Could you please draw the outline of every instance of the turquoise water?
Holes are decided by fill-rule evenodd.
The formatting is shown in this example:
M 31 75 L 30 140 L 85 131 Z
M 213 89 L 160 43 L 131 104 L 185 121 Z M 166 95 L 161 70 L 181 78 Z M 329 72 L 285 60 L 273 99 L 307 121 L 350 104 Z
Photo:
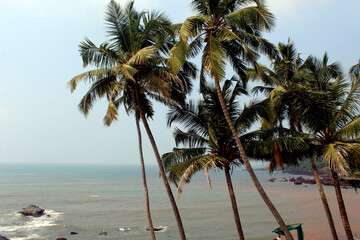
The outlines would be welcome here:
M 147 223 L 144 208 L 144 199 L 140 168 L 136 166 L 106 165 L 86 165 L 0 164 L 0 233 L 12 239 L 32 240 L 53 239 L 64 237 L 68 239 L 88 240 L 97 239 L 149 239 L 149 234 L 144 230 Z M 223 172 L 212 173 L 212 190 L 208 187 L 205 177 L 200 173 L 192 179 L 191 183 L 184 186 L 182 195 L 177 201 L 184 224 L 188 239 L 237 239 L 237 235 Z M 255 190 L 246 172 L 238 169 L 234 171 L 232 176 L 242 222 L 247 239 L 254 240 L 272 239 L 274 235 L 270 231 L 278 226 Z M 147 174 L 151 208 L 154 225 L 168 227 L 165 232 L 157 233 L 157 239 L 179 239 L 176 223 L 166 194 L 156 166 L 147 166 Z M 267 172 L 260 171 L 256 173 L 263 182 L 264 186 L 274 198 L 275 205 L 280 206 L 280 212 L 286 216 L 284 220 L 292 222 L 299 222 L 299 210 L 292 207 L 295 202 L 290 202 L 285 198 L 275 196 L 280 192 L 285 193 L 295 186 L 289 183 L 270 183 L 266 180 L 270 178 Z M 47 216 L 36 218 L 20 216 L 17 212 L 31 203 L 46 209 Z M 121 232 L 118 228 L 131 228 L 130 232 Z M 106 231 L 109 235 L 103 237 L 97 234 L 102 231 Z M 315 190 L 316 186 L 309 186 L 307 190 Z M 78 235 L 70 235 L 70 232 L 78 232 Z M 278 177 L 287 176 L 279 172 Z M 304 191 L 303 187 L 296 191 Z

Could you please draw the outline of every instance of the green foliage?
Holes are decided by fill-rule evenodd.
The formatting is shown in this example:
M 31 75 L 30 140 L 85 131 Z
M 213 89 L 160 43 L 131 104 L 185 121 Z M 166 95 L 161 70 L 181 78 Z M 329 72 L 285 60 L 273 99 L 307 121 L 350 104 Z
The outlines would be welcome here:
M 306 81 L 296 84 L 289 85 L 281 91 L 273 92 L 272 99 L 274 106 L 282 111 L 281 113 L 286 110 L 289 114 L 289 120 L 292 115 L 298 123 L 305 127 L 307 132 L 311 135 L 312 141 L 311 148 L 313 152 L 308 154 L 315 154 L 323 159 L 332 170 L 339 172 L 348 173 L 359 168 L 358 160 L 360 151 L 359 139 L 360 133 L 359 127 L 360 109 L 359 101 L 360 85 L 356 78 L 352 77 L 349 81 L 343 78 L 343 75 L 337 63 L 328 64 L 328 57 L 326 53 L 321 60 L 311 57 L 309 57 L 302 67 Z
M 168 115 L 168 124 L 170 125 L 176 122 L 182 125 L 187 130 L 185 131 L 175 128 L 174 135 L 177 145 L 183 145 L 183 148 L 174 148 L 172 152 L 167 153 L 163 155 L 163 164 L 168 174 L 169 180 L 179 184 L 179 192 L 181 192 L 181 187 L 184 182 L 189 182 L 192 175 L 199 171 L 203 170 L 209 181 L 208 174 L 208 169 L 223 169 L 225 165 L 240 165 L 242 161 L 231 132 L 225 119 L 215 88 L 206 84 L 202 86 L 202 98 L 196 105 L 191 101 L 182 106 L 172 107 Z M 225 80 L 223 87 L 222 92 L 235 125 L 240 133 L 244 133 L 260 116 L 266 118 L 267 113 L 261 103 L 252 103 L 241 110 L 238 103 L 238 97 L 246 92 L 242 86 L 241 82 L 236 82 L 235 86 L 232 88 L 233 81 Z
M 107 97 L 109 103 L 103 123 L 108 126 L 117 118 L 119 106 L 123 105 L 127 114 L 136 112 L 140 103 L 148 117 L 152 117 L 154 113 L 149 97 L 166 104 L 171 104 L 171 101 L 184 102 L 185 94 L 191 91 L 192 87 L 190 80 L 196 73 L 196 68 L 186 61 L 178 75 L 174 75 L 166 65 L 166 53 L 175 43 L 175 36 L 168 18 L 159 12 L 139 12 L 134 9 L 134 1 L 123 6 L 112 0 L 107 7 L 105 20 L 109 39 L 98 46 L 87 38 L 78 46 L 84 67 L 91 65 L 97 69 L 77 75 L 68 83 L 73 93 L 80 81 L 90 81 L 91 86 L 80 102 L 79 109 L 87 116 L 97 99 Z M 136 100 L 135 89 L 139 89 L 140 100 Z
M 209 1 L 205 1 L 193 0 L 191 4 L 195 11 L 196 15 L 185 20 L 179 31 L 179 41 L 170 52 L 170 57 L 168 64 L 172 70 L 176 73 L 188 57 L 193 57 L 202 50 L 202 57 L 200 77 L 203 82 L 205 79 L 205 73 L 218 80 L 223 80 L 225 76 L 226 63 L 229 61 L 238 75 L 244 79 L 246 66 L 247 61 L 254 64 L 260 55 L 256 52 L 261 52 L 273 57 L 277 54 L 274 46 L 260 35 L 261 30 L 270 30 L 274 24 L 274 18 L 261 1 L 252 0 L 242 1 L 227 0 Z

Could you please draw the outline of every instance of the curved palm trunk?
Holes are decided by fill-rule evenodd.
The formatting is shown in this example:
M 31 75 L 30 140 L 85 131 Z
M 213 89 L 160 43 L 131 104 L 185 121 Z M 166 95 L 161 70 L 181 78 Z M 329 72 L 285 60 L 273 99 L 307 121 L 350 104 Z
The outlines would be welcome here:
M 144 191 L 145 203 L 145 207 L 147 216 L 148 224 L 150 232 L 151 238 L 152 240 L 156 240 L 154 229 L 151 216 L 150 209 L 149 196 L 146 179 L 146 174 L 144 161 L 143 156 L 142 145 L 142 141 L 141 130 L 139 124 L 139 117 L 137 113 L 136 116 L 136 125 L 138 134 L 138 138 L 139 150 L 140 160 L 142 175 L 142 179 Z
M 331 171 L 334 182 L 334 185 L 337 199 L 340 212 L 346 235 L 348 240 L 354 240 L 352 232 L 349 221 L 347 215 L 346 210 L 341 191 L 339 182 L 338 175 L 332 168 Z
M 332 216 L 328 203 L 326 196 L 321 183 L 320 179 L 314 160 L 314 159 L 310 154 L 309 159 L 310 163 L 313 170 L 314 175 L 316 182 L 320 195 L 328 221 L 332 236 L 334 240 L 338 240 L 337 232 L 336 231 Z
M 229 193 L 231 201 L 234 218 L 236 225 L 239 237 L 240 240 L 244 240 L 245 239 L 241 224 L 237 206 L 236 199 L 234 192 L 231 178 L 230 173 L 230 169 L 228 164 L 227 163 L 224 167 L 225 175 Z
M 251 166 L 240 140 L 238 136 L 235 128 L 232 122 L 224 100 L 220 87 L 219 80 L 215 78 L 215 84 L 217 91 L 218 96 L 227 122 L 230 128 L 238 148 L 247 170 L 256 188 L 263 199 L 263 200 L 273 215 L 283 231 L 284 231 L 285 235 L 288 240 L 294 240 L 284 221 L 279 213 L 271 201 L 262 187 L 254 171 Z
M 177 206 L 175 199 L 172 192 L 162 164 L 161 158 L 155 141 L 147 121 L 144 111 L 140 102 L 139 90 L 137 86 L 136 85 L 135 90 L 136 98 L 140 114 L 141 119 L 143 122 L 145 128 L 153 149 L 158 165 L 160 172 L 161 177 L 163 181 L 174 213 L 177 223 L 181 240 L 186 240 L 186 237 L 182 222 Z

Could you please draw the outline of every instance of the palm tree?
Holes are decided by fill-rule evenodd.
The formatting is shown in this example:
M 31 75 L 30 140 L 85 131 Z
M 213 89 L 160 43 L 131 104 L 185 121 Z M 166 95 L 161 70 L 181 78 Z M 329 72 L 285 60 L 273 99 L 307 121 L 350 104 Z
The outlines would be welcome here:
M 220 102 L 227 122 L 238 147 L 241 157 L 256 187 L 264 201 L 289 240 L 293 240 L 293 238 L 288 230 L 284 221 L 262 187 L 253 170 L 232 122 L 223 97 L 221 91 L 219 82 L 225 78 L 225 70 L 227 61 L 230 61 L 236 73 L 240 76 L 245 76 L 246 61 L 255 64 L 258 56 L 257 51 L 271 55 L 276 55 L 275 47 L 270 43 L 261 37 L 259 33 L 264 29 L 270 30 L 274 22 L 274 17 L 260 1 L 254 0 L 193 0 L 191 4 L 197 15 L 187 18 L 181 25 L 179 32 L 179 41 L 171 51 L 171 56 L 168 64 L 175 73 L 181 68 L 187 57 L 190 57 L 202 51 L 201 72 L 200 80 L 205 82 L 205 72 L 214 80 Z M 192 40 L 190 44 L 187 41 Z
M 271 65 L 272 69 L 269 68 L 264 65 L 258 64 L 252 69 L 247 69 L 247 76 L 249 80 L 260 80 L 265 86 L 258 86 L 253 88 L 252 91 L 256 94 L 260 92 L 267 94 L 275 114 L 272 125 L 277 125 L 282 128 L 284 119 L 287 118 L 290 129 L 294 130 L 297 129 L 301 132 L 301 124 L 296 120 L 296 116 L 293 115 L 286 106 L 274 106 L 273 99 L 277 92 L 281 92 L 286 91 L 296 84 L 303 84 L 308 75 L 305 67 L 311 58 L 308 58 L 305 62 L 300 58 L 300 54 L 298 54 L 294 44 L 289 38 L 287 43 L 279 43 L 277 47 L 278 49 L 279 55 L 272 59 Z
M 288 106 L 294 103 L 289 102 L 281 105 L 277 105 L 273 102 L 277 95 L 287 91 L 291 91 L 292 88 L 297 88 L 299 84 L 302 85 L 311 82 L 312 84 L 323 85 L 326 79 L 335 77 L 341 74 L 340 69 L 337 63 L 327 64 L 328 59 L 327 54 L 325 54 L 322 62 L 311 56 L 304 61 L 300 57 L 296 50 L 295 45 L 289 39 L 287 44 L 279 43 L 278 46 L 280 56 L 276 58 L 272 61 L 272 70 L 262 65 L 248 71 L 249 77 L 251 79 L 260 79 L 266 86 L 257 87 L 253 89 L 256 92 L 261 91 L 267 93 L 272 106 L 274 108 L 275 116 L 272 124 L 278 124 L 280 128 L 286 115 L 290 129 L 302 132 L 301 122 Z M 315 163 L 313 155 L 313 151 L 309 151 L 308 156 L 314 175 L 329 225 L 332 236 L 334 240 L 337 240 L 338 238 L 331 212 L 328 203 Z M 278 165 L 282 170 L 282 162 Z
M 360 142 L 359 138 L 360 134 L 360 110 L 359 106 L 360 88 L 360 82 L 358 78 L 353 78 L 349 83 L 339 75 L 335 80 L 331 78 L 326 71 L 314 71 L 314 73 L 320 72 L 321 79 L 317 79 L 306 86 L 283 93 L 279 99 L 284 102 L 291 103 L 291 110 L 298 116 L 300 120 L 313 136 L 315 154 L 328 164 L 330 170 L 333 178 L 339 208 L 347 238 L 353 240 L 353 236 L 341 192 L 338 175 L 341 172 L 345 174 L 359 167 Z M 318 67 L 326 64 L 326 58 L 323 58 L 323 63 L 317 62 Z
M 116 108 L 116 115 L 112 114 L 111 107 L 109 108 L 104 120 L 105 125 L 110 126 L 113 121 L 117 118 L 117 114 L 119 106 L 123 105 L 127 114 L 135 114 L 135 119 L 138 136 L 138 142 L 140 162 L 141 169 L 142 175 L 142 180 L 144 192 L 145 204 L 145 209 L 147 217 L 149 230 L 152 239 L 155 240 L 156 238 L 152 220 L 150 208 L 149 193 L 147 185 L 145 165 L 144 162 L 142 143 L 142 136 L 139 122 L 140 122 L 139 110 L 138 112 L 137 109 L 136 103 L 132 89 L 133 89 L 133 82 L 129 81 L 126 81 L 122 89 L 122 95 L 113 103 Z M 151 102 L 144 99 L 143 103 L 146 104 L 146 117 L 151 118 L 154 113 Z
M 335 85 L 339 84 L 340 94 L 339 98 L 343 97 L 346 92 L 342 93 L 342 89 L 346 87 L 346 84 L 341 83 L 342 74 L 339 63 L 328 64 L 328 57 L 326 53 L 325 53 L 322 59 L 312 58 L 312 61 L 308 61 L 307 67 L 310 71 L 311 78 L 308 84 L 313 89 L 324 92 L 329 92 L 335 87 L 330 85 Z M 330 167 L 331 172 L 334 180 L 335 189 L 339 206 L 340 211 L 342 218 L 346 234 L 349 239 L 353 239 L 351 230 L 349 222 L 347 216 L 344 203 L 342 197 L 337 174 L 334 168 Z M 337 118 L 341 119 L 345 116 L 340 116 L 344 113 L 340 113 Z M 309 160 L 313 162 L 312 158 Z M 337 98 L 337 96 L 334 97 Z
M 79 108 L 86 116 L 92 107 L 95 101 L 99 98 L 107 96 L 109 104 L 104 122 L 108 122 L 112 119 L 117 119 L 118 109 L 118 104 L 125 102 L 127 106 L 132 105 L 137 117 L 143 122 L 155 154 L 166 190 L 178 225 L 180 236 L 182 240 L 186 238 L 180 215 L 170 187 L 165 174 L 155 140 L 148 124 L 146 115 L 150 113 L 148 97 L 165 103 L 174 98 L 180 99 L 184 97 L 184 92 L 191 89 L 188 72 L 194 74 L 194 69 L 190 63 L 182 67 L 183 72 L 176 76 L 166 67 L 164 55 L 174 44 L 171 24 L 163 14 L 157 13 L 135 12 L 132 1 L 124 8 L 112 0 L 107 7 L 106 16 L 106 21 L 108 28 L 109 41 L 103 43 L 98 47 L 87 38 L 80 45 L 80 52 L 85 67 L 92 64 L 97 68 L 76 76 L 69 82 L 72 92 L 76 89 L 77 84 L 81 81 L 90 81 L 92 85 L 79 104 Z M 120 98 L 125 88 L 127 92 L 125 98 Z
M 146 173 L 144 161 L 142 145 L 142 139 L 140 125 L 139 123 L 140 119 L 139 114 L 136 114 L 136 124 L 138 135 L 139 154 L 140 158 L 140 162 L 142 173 L 142 180 L 144 192 L 145 200 L 145 208 L 147 216 L 148 221 L 148 225 L 151 237 L 154 240 L 156 239 L 155 233 L 152 220 L 150 209 L 149 193 L 147 185 L 146 177 Z
M 178 192 L 181 193 L 183 183 L 188 182 L 193 175 L 200 170 L 204 170 L 210 184 L 208 170 L 212 168 L 224 170 L 235 221 L 239 237 L 239 239 L 245 239 L 242 228 L 230 173 L 232 167 L 243 164 L 230 130 L 228 126 L 218 99 L 215 87 L 205 86 L 201 86 L 203 99 L 197 105 L 191 102 L 183 106 L 173 107 L 172 110 L 168 115 L 168 122 L 170 126 L 174 121 L 185 125 L 186 132 L 176 128 L 174 134 L 177 145 L 181 144 L 185 146 L 184 148 L 174 148 L 172 152 L 163 155 L 163 163 L 168 175 L 169 180 L 175 182 L 178 186 Z M 239 81 L 231 91 L 231 80 L 226 80 L 222 90 L 227 106 L 231 114 L 231 118 L 240 134 L 247 130 L 253 122 L 259 118 L 259 114 L 266 114 L 265 106 L 260 103 L 248 106 L 241 111 L 239 109 L 237 98 L 241 93 L 246 93 Z

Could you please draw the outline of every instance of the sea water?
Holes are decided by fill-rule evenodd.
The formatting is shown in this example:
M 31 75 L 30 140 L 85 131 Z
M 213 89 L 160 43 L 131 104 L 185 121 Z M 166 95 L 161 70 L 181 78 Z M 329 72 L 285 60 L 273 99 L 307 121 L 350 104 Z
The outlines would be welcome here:
M 150 238 L 146 229 L 147 223 L 140 167 L 130 165 L 76 165 L 46 164 L 0 164 L 0 234 L 4 235 L 13 240 L 30 240 L 55 239 L 60 237 L 77 240 L 108 239 L 126 239 L 133 240 Z M 205 177 L 200 172 L 192 179 L 191 183 L 184 186 L 182 195 L 177 199 L 176 187 L 172 185 L 188 239 L 238 239 L 227 188 L 223 171 L 219 171 L 211 174 L 213 188 L 209 188 Z M 256 191 L 246 171 L 235 169 L 232 175 L 233 182 L 243 228 L 247 239 L 254 240 L 272 239 L 275 235 L 271 231 L 277 227 L 276 222 Z M 158 171 L 157 166 L 147 166 L 147 177 L 152 218 L 155 227 L 162 226 L 167 230 L 156 234 L 158 239 L 179 239 L 178 229 L 171 207 Z M 271 183 L 267 181 L 270 177 L 266 171 L 257 171 L 257 175 L 272 198 L 286 222 L 300 222 L 303 214 L 299 214 L 302 210 L 296 207 L 297 203 L 288 199 L 287 194 L 303 196 L 299 191 L 306 191 L 302 186 L 292 193 L 293 183 Z M 35 204 L 45 209 L 45 215 L 39 218 L 21 216 L 18 211 L 30 204 Z M 274 177 L 290 177 L 281 173 L 275 173 Z M 306 190 L 316 192 L 316 186 L 309 186 Z M 130 231 L 122 232 L 119 228 L 130 228 Z M 98 235 L 102 231 L 107 232 L 106 236 Z M 71 235 L 70 232 L 77 232 L 77 235 Z M 310 202 L 314 199 L 310 196 Z M 299 201 L 303 201 L 300 196 Z

